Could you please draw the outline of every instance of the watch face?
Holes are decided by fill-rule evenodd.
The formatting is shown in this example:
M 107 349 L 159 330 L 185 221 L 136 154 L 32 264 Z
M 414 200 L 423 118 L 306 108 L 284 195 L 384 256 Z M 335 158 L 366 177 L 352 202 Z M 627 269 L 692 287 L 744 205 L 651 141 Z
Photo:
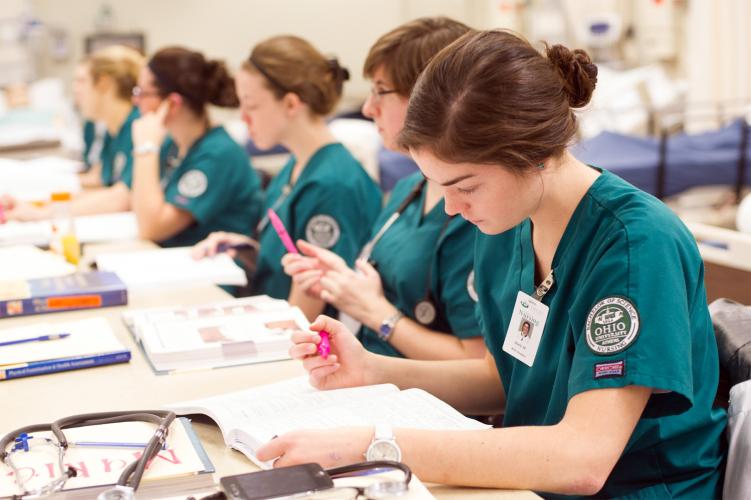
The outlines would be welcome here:
M 400 457 L 398 447 L 391 441 L 383 440 L 374 442 L 369 449 L 367 459 L 370 460 L 382 460 L 399 461 Z

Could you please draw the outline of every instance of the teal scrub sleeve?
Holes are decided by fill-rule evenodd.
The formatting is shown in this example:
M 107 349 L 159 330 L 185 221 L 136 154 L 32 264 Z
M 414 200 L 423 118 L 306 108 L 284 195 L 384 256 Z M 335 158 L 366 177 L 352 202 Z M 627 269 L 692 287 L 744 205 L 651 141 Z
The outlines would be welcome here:
M 312 183 L 305 186 L 304 194 L 295 202 L 293 239 L 301 239 L 336 253 L 352 266 L 362 246 L 373 221 L 363 216 L 364 207 L 360 206 L 366 200 L 361 200 L 349 190 L 344 190 L 321 183 Z
M 680 246 L 679 239 L 664 233 L 642 234 L 628 234 L 625 229 L 620 229 L 604 242 L 593 267 L 581 284 L 579 294 L 570 310 L 568 330 L 574 339 L 574 355 L 568 386 L 568 397 L 593 389 L 638 385 L 652 388 L 654 392 L 645 411 L 645 418 L 681 414 L 693 405 L 692 329 L 689 302 L 696 296 L 698 284 L 686 285 L 686 262 L 692 260 Z M 566 283 L 557 283 L 558 287 L 565 287 Z
M 470 295 L 469 289 L 470 283 L 470 274 L 473 270 L 474 254 L 474 228 L 463 221 L 454 220 L 451 224 L 458 223 L 462 225 L 456 232 L 446 235 L 446 239 L 443 243 L 438 264 L 440 295 L 439 302 L 444 305 L 446 317 L 453 335 L 459 338 L 465 339 L 479 337 L 482 333 L 475 317 L 475 302 Z
M 228 203 L 232 200 L 232 196 L 227 196 L 229 190 L 226 181 L 227 172 L 222 170 L 220 163 L 215 159 L 198 161 L 183 173 L 176 183 L 176 189 L 169 191 L 167 202 L 191 213 L 195 220 L 202 224 L 206 224 L 222 213 L 226 211 Z

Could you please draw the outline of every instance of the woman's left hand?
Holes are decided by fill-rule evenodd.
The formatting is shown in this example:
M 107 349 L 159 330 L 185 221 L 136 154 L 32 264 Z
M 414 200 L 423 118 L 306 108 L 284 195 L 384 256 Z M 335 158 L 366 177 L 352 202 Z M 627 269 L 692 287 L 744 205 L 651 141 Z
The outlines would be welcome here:
M 311 462 L 318 463 L 325 468 L 335 467 L 365 461 L 364 455 L 372 439 L 374 432 L 373 427 L 345 427 L 329 430 L 308 430 L 289 432 L 273 439 L 258 449 L 256 455 L 259 460 L 264 461 L 275 460 L 274 467 L 281 467 Z
M 167 132 L 165 124 L 165 119 L 169 109 L 169 102 L 165 100 L 156 111 L 148 113 L 135 120 L 132 125 L 132 137 L 134 149 L 146 144 L 151 143 L 159 147 L 165 139 Z
M 359 259 L 356 263 L 357 271 L 349 269 L 341 271 L 328 271 L 319 279 L 322 290 L 320 295 L 322 299 L 331 304 L 339 310 L 363 322 L 376 309 L 381 309 L 383 305 L 388 303 L 385 298 L 380 276 L 373 266 L 365 261 Z

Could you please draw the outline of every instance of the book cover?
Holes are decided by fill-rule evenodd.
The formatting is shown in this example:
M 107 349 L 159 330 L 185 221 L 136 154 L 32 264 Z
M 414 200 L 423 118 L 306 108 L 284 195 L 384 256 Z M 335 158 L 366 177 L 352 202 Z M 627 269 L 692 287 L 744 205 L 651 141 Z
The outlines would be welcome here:
M 0 318 L 114 306 L 127 304 L 127 290 L 124 283 L 112 272 L 93 271 L 57 277 L 38 279 L 0 282 Z
M 131 356 L 131 352 L 127 350 L 106 353 L 93 355 L 70 357 L 40 361 L 5 367 L 0 366 L 0 381 L 65 371 L 88 368 L 113 364 L 130 362 Z

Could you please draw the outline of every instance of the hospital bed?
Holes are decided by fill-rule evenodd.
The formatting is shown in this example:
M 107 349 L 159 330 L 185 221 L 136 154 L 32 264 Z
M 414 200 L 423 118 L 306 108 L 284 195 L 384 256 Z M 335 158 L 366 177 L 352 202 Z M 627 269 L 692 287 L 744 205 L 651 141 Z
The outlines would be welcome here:
M 640 137 L 611 132 L 604 132 L 571 148 L 572 153 L 584 162 L 610 170 L 641 189 L 661 198 L 679 193 L 695 187 L 713 185 L 731 185 L 738 200 L 742 190 L 749 180 L 746 171 L 751 148 L 749 141 L 749 123 L 743 118 L 737 118 L 712 131 L 695 134 L 690 134 L 680 131 L 685 120 L 685 112 L 681 111 L 682 116 L 676 121 L 676 114 L 662 112 L 649 137 Z M 714 117 L 722 118 L 715 110 Z M 672 121 L 671 127 L 665 124 Z

